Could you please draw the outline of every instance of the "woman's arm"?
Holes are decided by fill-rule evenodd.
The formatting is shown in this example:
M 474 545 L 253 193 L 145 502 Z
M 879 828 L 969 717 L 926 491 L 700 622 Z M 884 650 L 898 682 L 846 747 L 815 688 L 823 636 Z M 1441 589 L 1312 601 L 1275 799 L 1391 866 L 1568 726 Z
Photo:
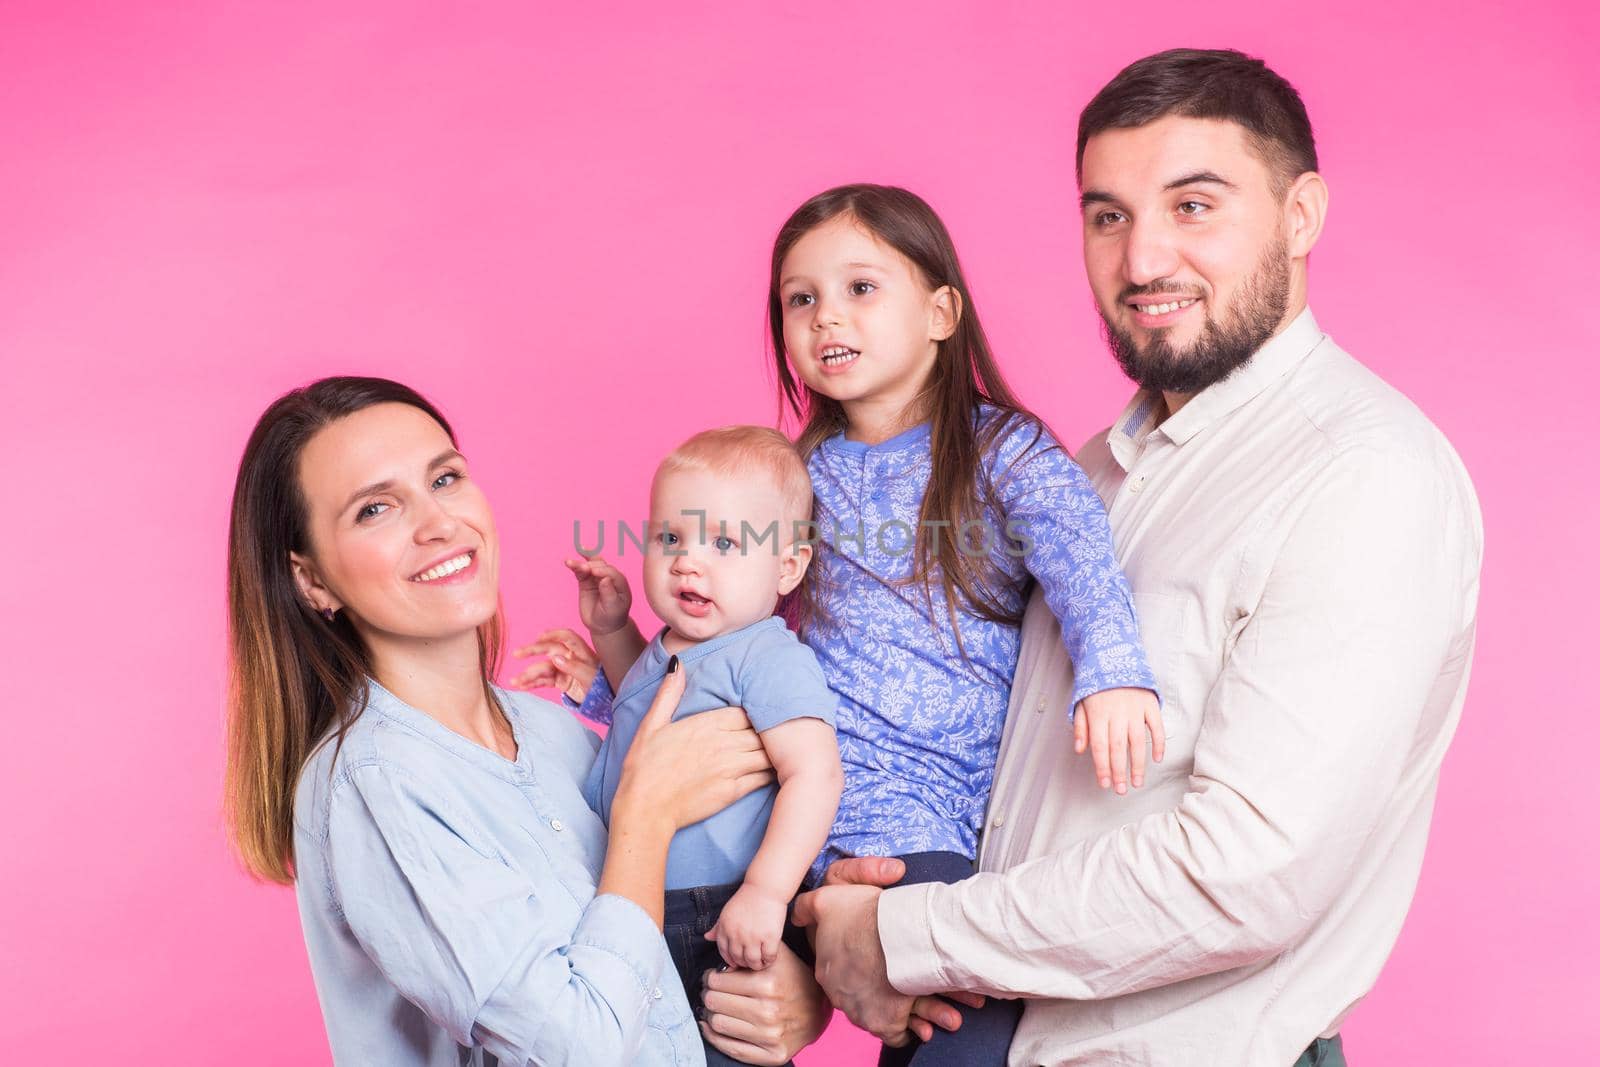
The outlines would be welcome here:
M 374 760 L 344 770 L 332 796 L 326 852 L 332 901 L 365 953 L 395 988 L 461 1045 L 481 1044 L 506 1064 L 569 1062 L 580 1050 L 584 1063 L 631 1064 L 645 1033 L 649 1007 L 665 980 L 660 932 L 666 850 L 673 832 L 773 779 L 758 739 L 735 708 L 669 722 L 683 689 L 680 670 L 654 702 L 624 769 L 621 843 L 608 854 L 598 891 L 575 922 L 554 918 L 545 900 L 568 893 L 543 872 L 515 869 L 501 858 L 491 839 L 434 781 L 396 764 Z
M 686 672 L 674 658 L 630 745 L 611 810 L 611 836 L 598 891 L 631 899 L 649 914 L 659 929 L 663 923 L 665 862 L 671 839 L 678 828 L 703 820 L 749 792 L 775 779 L 761 740 L 750 727 L 743 712 L 733 708 L 717 709 L 673 723 L 671 719 L 684 690 Z
M 391 763 L 373 762 L 350 768 L 332 794 L 326 851 L 330 900 L 363 952 L 394 988 L 461 1046 L 481 1045 L 506 1064 L 568 1062 L 580 1047 L 589 1063 L 622 1065 L 634 1062 L 647 1030 L 648 1010 L 661 983 L 675 980 L 658 947 L 659 934 L 649 915 L 629 899 L 597 894 L 572 922 L 566 891 L 548 872 L 516 869 L 499 856 L 489 836 L 433 781 Z

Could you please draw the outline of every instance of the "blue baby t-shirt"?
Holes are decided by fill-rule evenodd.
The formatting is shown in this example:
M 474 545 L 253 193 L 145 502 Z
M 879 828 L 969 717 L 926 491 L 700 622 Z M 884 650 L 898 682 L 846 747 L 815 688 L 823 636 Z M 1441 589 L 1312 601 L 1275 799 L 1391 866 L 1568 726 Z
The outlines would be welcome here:
M 674 720 L 724 706 L 742 707 L 759 733 L 796 718 L 813 717 L 834 725 L 837 698 L 829 688 L 815 654 L 789 631 L 781 618 L 771 617 L 678 652 L 681 669 L 687 670 L 686 688 Z M 777 787 L 769 786 L 756 790 L 703 821 L 679 830 L 671 844 L 666 875 L 667 890 L 739 883 L 759 849 L 770 817 Z M 627 750 L 665 675 L 670 655 L 663 646 L 664 629 L 648 645 L 615 692 L 610 729 L 585 784 L 585 798 L 609 827 L 611 806 Z

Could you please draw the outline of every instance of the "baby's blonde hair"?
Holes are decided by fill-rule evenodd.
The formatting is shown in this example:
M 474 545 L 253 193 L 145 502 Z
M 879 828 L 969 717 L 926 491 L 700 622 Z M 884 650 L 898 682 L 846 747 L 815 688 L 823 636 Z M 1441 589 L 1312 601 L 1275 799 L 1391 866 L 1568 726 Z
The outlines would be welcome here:
M 781 493 L 786 513 L 781 517 L 789 528 L 783 530 L 785 543 L 793 535 L 792 522 L 810 520 L 812 505 L 812 486 L 805 464 L 792 441 L 774 429 L 752 425 L 733 425 L 702 431 L 687 439 L 662 461 L 655 475 L 657 479 L 670 472 L 696 470 L 731 476 L 757 474 L 770 477 Z

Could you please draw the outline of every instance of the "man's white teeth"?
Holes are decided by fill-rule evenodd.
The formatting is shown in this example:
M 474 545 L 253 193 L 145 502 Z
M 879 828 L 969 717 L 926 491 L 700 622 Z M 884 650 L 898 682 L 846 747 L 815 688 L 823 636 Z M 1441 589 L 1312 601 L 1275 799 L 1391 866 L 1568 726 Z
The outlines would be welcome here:
M 850 362 L 859 356 L 859 352 L 841 345 L 831 345 L 821 349 L 821 358 L 824 363 L 831 366 L 841 365 Z
M 439 579 L 456 573 L 466 568 L 472 560 L 472 554 L 469 552 L 444 562 L 412 578 L 416 582 L 425 582 Z
M 1197 298 L 1192 298 L 1181 301 L 1150 305 L 1135 305 L 1142 313 L 1154 315 L 1166 314 L 1179 309 L 1187 307 L 1195 303 Z

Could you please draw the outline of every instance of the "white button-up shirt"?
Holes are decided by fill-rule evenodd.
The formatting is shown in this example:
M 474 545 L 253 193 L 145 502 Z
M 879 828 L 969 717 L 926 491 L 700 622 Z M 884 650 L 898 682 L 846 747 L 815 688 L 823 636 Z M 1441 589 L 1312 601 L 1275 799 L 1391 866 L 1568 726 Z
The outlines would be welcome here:
M 957 989 L 1031 998 L 1011 1050 L 1010 1064 L 1289 1065 L 1317 1035 L 1331 1035 L 1374 982 L 1398 935 L 1418 879 L 1442 757 L 1460 719 L 1473 643 L 1483 529 L 1473 488 L 1454 450 L 1417 408 L 1326 338 L 1307 309 L 1228 380 L 1206 389 L 1160 425 L 1161 397 L 1142 394 L 1079 457 L 1103 497 L 1165 703 L 1167 757 L 1147 772 L 1145 787 L 1120 797 L 1096 786 L 1088 756 L 1074 756 L 1063 708 L 1073 677 L 1052 616 L 1038 596 L 1030 603 L 977 876 L 962 883 L 888 889 L 878 919 L 892 983 L 907 994 Z

